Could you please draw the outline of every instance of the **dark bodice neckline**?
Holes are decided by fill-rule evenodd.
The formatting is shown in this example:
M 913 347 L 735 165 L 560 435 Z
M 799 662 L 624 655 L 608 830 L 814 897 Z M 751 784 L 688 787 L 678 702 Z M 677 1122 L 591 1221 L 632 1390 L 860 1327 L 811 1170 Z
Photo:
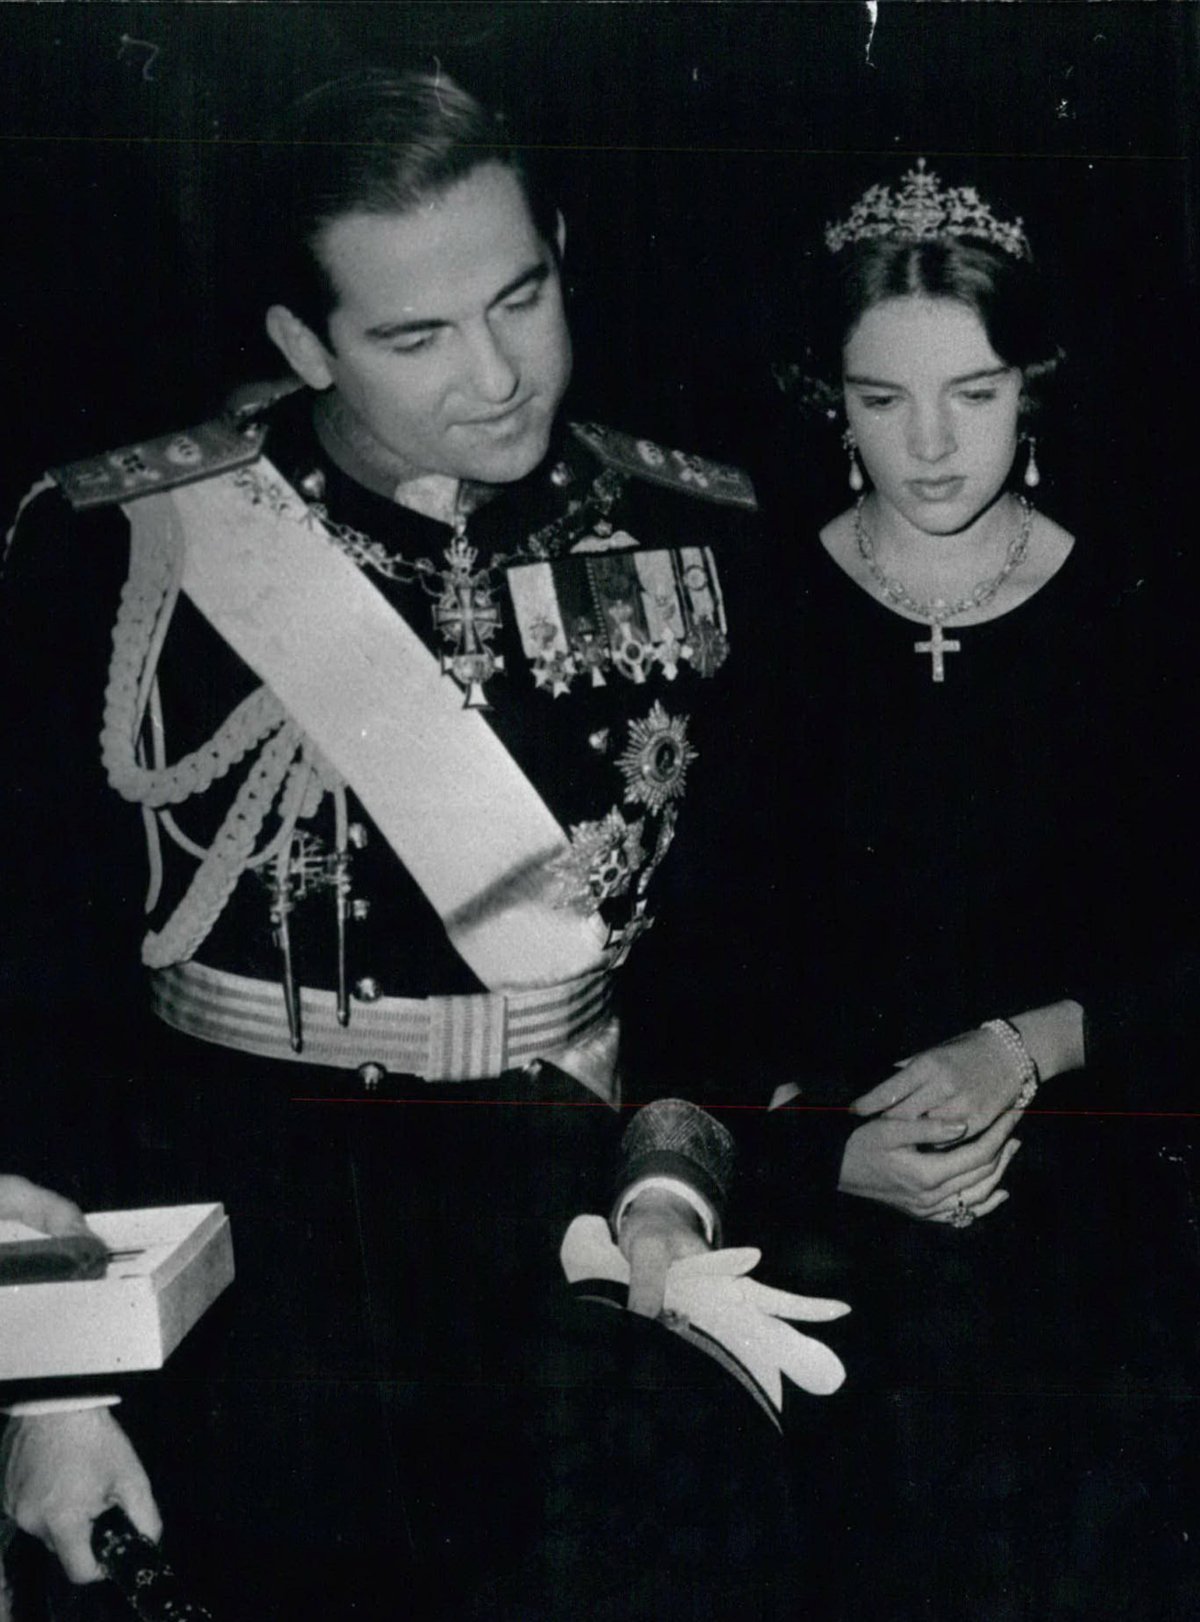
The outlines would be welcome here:
M 1044 613 L 1056 614 L 1058 602 L 1064 590 L 1073 590 L 1079 576 L 1087 571 L 1086 564 L 1080 562 L 1083 549 L 1077 539 L 1058 567 L 1032 594 L 1001 614 L 972 624 L 946 626 L 946 634 L 958 639 L 964 635 L 973 639 L 981 632 L 994 632 L 1016 620 L 1025 623 Z M 820 567 L 841 583 L 848 603 L 860 599 L 865 618 L 870 617 L 892 623 L 902 632 L 921 633 L 928 630 L 929 621 L 909 618 L 897 613 L 877 596 L 857 583 L 830 553 L 818 535 L 816 549 L 822 561 Z
M 1033 596 L 992 620 L 946 631 L 961 648 L 946 652 L 944 682 L 933 681 L 926 623 L 905 619 L 861 589 L 820 544 L 795 561 L 796 603 L 783 734 L 776 749 L 789 846 L 796 854 L 789 904 L 803 943 L 798 953 L 805 1011 L 801 1036 L 826 1074 L 847 1075 L 861 1060 L 868 1070 L 984 1018 L 1067 995 L 1091 948 L 1085 920 L 1098 910 L 1089 883 L 1118 807 L 1121 778 L 1112 767 L 1112 715 L 1125 671 L 1118 634 L 1123 596 L 1101 551 L 1079 542 Z

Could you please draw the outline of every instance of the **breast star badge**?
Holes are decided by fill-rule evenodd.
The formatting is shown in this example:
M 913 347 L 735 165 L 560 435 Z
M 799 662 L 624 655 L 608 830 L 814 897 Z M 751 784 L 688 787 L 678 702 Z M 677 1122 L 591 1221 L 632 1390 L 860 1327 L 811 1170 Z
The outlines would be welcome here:
M 628 822 L 619 810 L 614 807 L 602 820 L 574 825 L 570 832 L 570 848 L 550 864 L 561 891 L 560 906 L 573 908 L 586 914 L 596 913 L 603 903 L 627 893 L 636 874 L 645 861 L 646 853 L 642 840 L 643 820 Z
M 629 742 L 616 762 L 626 783 L 625 803 L 641 804 L 656 816 L 671 801 L 683 795 L 688 767 L 697 757 L 697 752 L 688 741 L 686 717 L 671 717 L 657 701 L 645 719 L 629 724 Z

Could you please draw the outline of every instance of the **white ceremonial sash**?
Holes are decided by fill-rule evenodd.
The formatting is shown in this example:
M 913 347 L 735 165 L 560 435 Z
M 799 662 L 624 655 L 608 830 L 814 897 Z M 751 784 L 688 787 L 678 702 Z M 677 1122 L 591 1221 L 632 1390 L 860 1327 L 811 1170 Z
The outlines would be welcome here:
M 538 792 L 479 713 L 464 708 L 462 692 L 411 628 L 329 537 L 265 457 L 254 465 L 257 504 L 235 472 L 139 499 L 125 508 L 134 527 L 157 537 L 173 531 L 186 547 L 182 589 L 230 646 L 273 691 L 289 714 L 351 786 L 370 817 L 435 907 L 457 952 L 490 990 L 558 984 L 605 965 L 606 927 L 599 918 L 556 906 L 557 889 L 547 864 L 569 848 L 566 835 Z

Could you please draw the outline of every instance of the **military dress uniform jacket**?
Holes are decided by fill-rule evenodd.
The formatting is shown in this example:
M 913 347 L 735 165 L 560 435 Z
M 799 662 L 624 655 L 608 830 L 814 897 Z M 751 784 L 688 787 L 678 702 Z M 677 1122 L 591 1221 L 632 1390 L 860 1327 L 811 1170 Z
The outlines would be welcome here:
M 310 397 L 299 395 L 247 430 L 243 465 L 230 471 L 247 515 L 279 499 L 263 468 L 273 466 L 316 519 L 441 666 L 443 687 L 484 722 L 563 832 L 540 880 L 547 915 L 588 921 L 598 942 L 595 965 L 617 966 L 655 916 L 655 877 L 695 796 L 738 796 L 728 745 L 754 651 L 751 615 L 763 559 L 753 540 L 753 494 L 743 476 L 603 429 L 568 428 L 539 472 L 468 514 L 463 537 L 361 485 L 330 458 L 309 424 Z M 13 632 L 22 666 L 50 655 L 52 689 L 81 656 L 71 619 L 78 604 L 89 621 L 90 661 L 69 694 L 70 719 L 103 738 L 108 784 L 142 808 L 152 836 L 153 879 L 143 956 L 153 973 L 159 1015 L 204 1038 L 283 1057 L 292 1052 L 365 1072 L 370 1085 L 407 1068 L 354 1036 L 355 1019 L 386 998 L 468 997 L 489 989 L 455 948 L 439 913 L 347 785 L 303 736 L 290 748 L 257 713 L 230 737 L 227 719 L 263 685 L 184 593 L 150 631 L 131 600 L 149 589 L 131 577 L 111 662 L 106 608 L 126 549 L 101 537 L 151 497 L 177 482 L 201 491 L 240 454 L 209 450 L 202 433 L 66 471 L 61 482 L 72 499 L 100 506 L 58 592 L 37 575 L 65 561 L 44 531 L 59 524 L 61 505 L 48 497 L 26 518 L 12 563 L 15 590 L 26 567 L 53 625 Z M 180 965 L 200 965 L 280 989 L 258 1030 L 207 988 Z M 505 814 L 482 767 L 453 784 L 467 847 L 472 833 Z M 303 1027 L 302 992 L 338 992 L 344 1052 L 329 1052 Z M 60 736 L 49 736 L 51 796 L 69 827 L 80 811 Z M 394 782 L 437 825 L 442 784 L 408 779 L 400 766 Z M 498 1073 L 486 1043 L 454 1055 L 448 1080 Z M 197 879 L 205 855 L 234 842 L 233 828 L 253 854 Z M 45 818 L 26 782 L 24 827 Z M 521 986 L 520 965 L 500 965 L 501 986 Z M 53 916 L 54 878 L 42 873 L 43 908 Z M 512 1045 L 522 1059 L 542 1057 L 530 1036 Z M 105 713 L 97 714 L 96 670 L 104 661 Z M 64 826 L 50 869 L 73 839 Z M 132 872 L 122 863 L 122 890 L 133 889 Z M 336 663 L 320 679 L 336 687 Z
M 514 1475 L 501 1495 L 482 1439 L 491 1421 L 515 1423 L 535 1376 L 513 1368 L 510 1329 L 531 1324 L 559 1277 L 557 1243 L 573 1214 L 606 1210 L 617 1130 L 601 1063 L 579 1077 L 558 1063 L 565 1048 L 609 1059 L 614 1008 L 609 977 L 649 927 L 673 858 L 675 892 L 714 872 L 707 819 L 689 836 L 688 811 L 753 799 L 735 764 L 754 723 L 752 676 L 764 657 L 751 626 L 770 589 L 747 482 L 735 474 L 602 429 L 564 428 L 542 468 L 469 513 L 461 537 L 354 478 L 315 435 L 308 395 L 279 404 L 246 436 L 190 434 L 98 461 L 63 482 L 95 510 L 73 514 L 59 491 L 28 506 L 9 557 L 5 634 L 9 917 L 17 919 L 6 982 L 13 1134 L 24 1172 L 75 1195 L 89 1209 L 220 1198 L 231 1212 L 238 1279 L 160 1373 L 145 1378 L 121 1412 L 153 1479 L 178 1565 L 208 1583 L 225 1616 L 305 1617 L 393 1615 L 397 1574 L 428 1616 L 539 1524 L 539 1477 Z M 577 1023 L 535 1008 L 532 1046 L 472 1048 L 454 1019 L 490 988 L 451 944 L 445 923 L 327 753 L 254 708 L 262 682 L 182 592 L 167 623 L 130 570 L 129 530 L 143 493 L 195 498 L 215 478 L 255 525 L 281 498 L 285 491 L 406 623 L 453 700 L 497 740 L 562 830 L 539 891 L 549 910 L 593 930 L 603 990 Z M 433 998 L 445 1015 L 454 1061 L 424 1077 L 360 1043 L 337 1055 L 392 1004 Z M 215 897 L 205 853 L 247 841 L 256 854 Z M 461 791 L 484 832 L 497 807 L 469 778 Z M 249 745 L 213 745 L 239 706 Z M 673 1016 L 670 984 L 650 986 L 664 1022 Z M 159 1018 L 144 1018 L 147 966 Z M 194 762 L 188 782 L 170 780 L 179 760 Z M 462 1054 L 490 1059 L 474 1074 Z

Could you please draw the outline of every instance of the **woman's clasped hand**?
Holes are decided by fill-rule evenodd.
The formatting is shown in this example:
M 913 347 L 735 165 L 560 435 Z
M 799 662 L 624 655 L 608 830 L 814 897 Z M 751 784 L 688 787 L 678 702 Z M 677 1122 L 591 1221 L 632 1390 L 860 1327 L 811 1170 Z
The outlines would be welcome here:
M 851 1137 L 842 1163 L 841 1191 L 882 1201 L 912 1217 L 963 1226 L 998 1209 L 1010 1196 L 1001 1184 L 1020 1143 L 1012 1135 L 1020 1114 L 1016 1104 L 1023 1083 L 991 1030 L 972 1030 L 901 1063 L 893 1074 L 852 1102 L 851 1112 L 869 1118 Z
M 848 1141 L 842 1162 L 839 1191 L 888 1204 L 909 1217 L 963 1226 L 998 1209 L 1010 1196 L 1000 1185 L 1020 1145 L 1011 1135 L 1017 1115 L 999 1117 L 987 1130 L 973 1138 L 967 1138 L 967 1123 L 941 1120 L 931 1116 L 910 1117 L 902 1103 L 875 1115 L 856 1129 Z

